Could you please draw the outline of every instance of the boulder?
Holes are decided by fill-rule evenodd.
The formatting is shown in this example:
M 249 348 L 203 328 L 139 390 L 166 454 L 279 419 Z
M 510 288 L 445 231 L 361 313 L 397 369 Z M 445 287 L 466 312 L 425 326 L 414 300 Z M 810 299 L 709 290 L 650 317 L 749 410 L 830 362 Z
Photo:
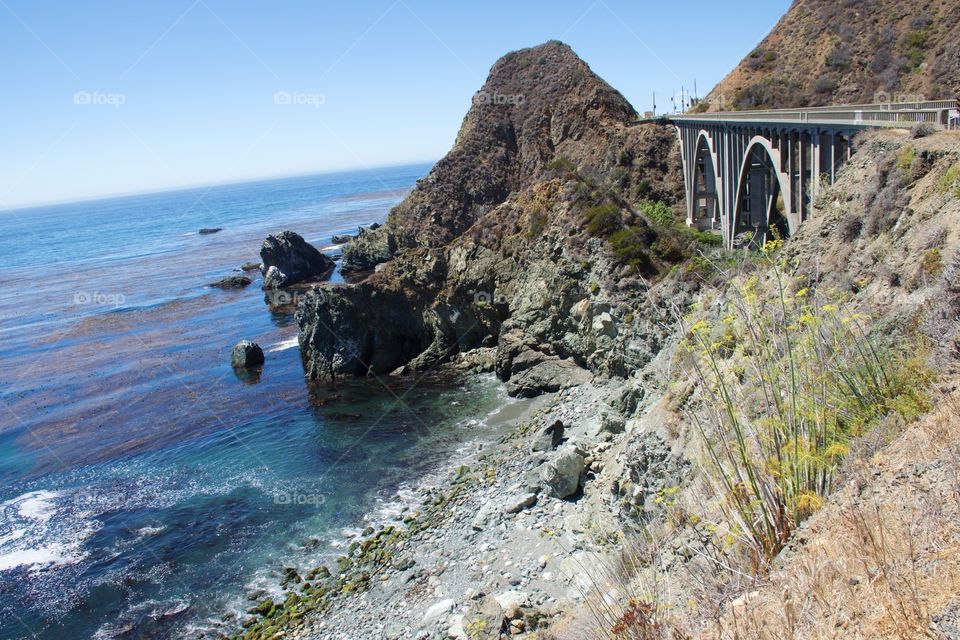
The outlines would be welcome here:
M 299 235 L 291 231 L 286 231 L 269 237 L 263 243 L 260 253 L 262 261 L 261 270 L 264 275 L 264 288 L 284 287 L 310 280 L 318 280 L 329 276 L 334 267 L 334 261 L 308 243 Z
M 537 500 L 537 495 L 534 493 L 526 493 L 508 498 L 504 504 L 504 513 L 511 514 L 518 513 L 534 505 Z
M 574 446 L 565 446 L 557 451 L 540 467 L 539 476 L 543 488 L 555 497 L 563 499 L 575 494 L 579 488 L 584 469 L 584 459 Z
M 470 640 L 499 640 L 501 636 L 501 631 L 503 627 L 504 615 L 503 609 L 495 597 L 486 596 L 477 602 L 472 603 L 464 617 L 463 622 L 464 627 L 469 633 Z
M 245 272 L 257 271 L 261 270 L 261 263 L 257 262 L 248 262 L 241 265 L 241 270 Z
M 531 445 L 531 452 L 541 452 L 550 451 L 559 446 L 563 439 L 564 435 L 564 425 L 562 421 L 558 420 L 552 424 L 542 429 L 535 437 Z
M 455 605 L 455 601 L 452 599 L 444 599 L 428 608 L 423 617 L 423 624 L 431 624 L 437 621 L 451 611 Z
M 209 286 L 213 288 L 226 289 L 240 289 L 248 286 L 253 282 L 250 278 L 244 275 L 231 275 L 210 284 Z
M 347 234 L 337 234 L 332 236 L 331 240 L 333 244 L 344 244 L 349 242 L 353 240 L 355 236 Z
M 237 344 L 233 349 L 231 355 L 231 363 L 234 368 L 243 369 L 247 369 L 261 366 L 265 363 L 265 358 L 263 350 L 258 344 L 245 340 Z
M 592 376 L 587 370 L 581 368 L 572 360 L 562 360 L 554 358 L 546 360 L 527 369 L 513 375 L 507 384 L 507 390 L 510 396 L 532 398 L 547 393 L 557 391 L 589 382 Z

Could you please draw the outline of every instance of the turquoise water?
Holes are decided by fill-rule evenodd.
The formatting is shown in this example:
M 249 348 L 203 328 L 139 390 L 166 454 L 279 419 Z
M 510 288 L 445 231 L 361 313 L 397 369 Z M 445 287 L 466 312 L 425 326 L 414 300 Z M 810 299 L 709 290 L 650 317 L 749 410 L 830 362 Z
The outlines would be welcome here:
M 276 589 L 283 564 L 309 567 L 333 555 L 347 533 L 389 513 L 399 495 L 444 466 L 452 452 L 472 440 L 490 436 L 481 418 L 500 402 L 500 389 L 492 380 L 464 382 L 445 379 L 344 381 L 335 389 L 305 385 L 291 313 L 268 307 L 258 282 L 243 291 L 227 292 L 205 286 L 257 257 L 260 242 L 269 233 L 290 228 L 331 253 L 330 236 L 380 220 L 429 167 L 418 166 L 271 181 L 0 213 L 0 359 L 0 638 L 142 638 L 180 636 L 215 627 L 225 612 L 242 609 L 250 591 Z M 259 380 L 239 379 L 229 366 L 229 349 L 240 339 L 254 339 L 267 350 L 267 363 Z M 198 235 L 201 227 L 222 227 L 220 234 Z

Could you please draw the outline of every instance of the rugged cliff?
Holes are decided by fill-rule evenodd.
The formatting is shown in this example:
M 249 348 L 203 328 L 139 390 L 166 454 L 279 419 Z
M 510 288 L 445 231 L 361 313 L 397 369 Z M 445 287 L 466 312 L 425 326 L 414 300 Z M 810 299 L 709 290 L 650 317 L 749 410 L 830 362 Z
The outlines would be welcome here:
M 660 336 L 656 314 L 640 315 L 649 279 L 661 279 L 676 262 L 691 254 L 699 238 L 675 226 L 671 208 L 682 196 L 674 132 L 667 127 L 630 125 L 637 115 L 627 101 L 600 78 L 563 43 L 554 42 L 509 54 L 496 63 L 465 119 L 453 149 L 391 214 L 385 226 L 366 232 L 345 249 L 345 269 L 377 271 L 358 284 L 329 288 L 298 309 L 301 349 L 309 377 L 428 369 L 478 347 L 489 348 L 479 366 L 496 370 L 516 394 L 533 395 L 588 376 L 590 371 L 621 376 L 648 358 Z
M 866 103 L 882 100 L 944 99 L 960 94 L 960 3 L 956 0 L 920 0 L 906 4 L 897 0 L 796 0 L 788 12 L 771 32 L 707 97 L 703 107 L 714 111 Z

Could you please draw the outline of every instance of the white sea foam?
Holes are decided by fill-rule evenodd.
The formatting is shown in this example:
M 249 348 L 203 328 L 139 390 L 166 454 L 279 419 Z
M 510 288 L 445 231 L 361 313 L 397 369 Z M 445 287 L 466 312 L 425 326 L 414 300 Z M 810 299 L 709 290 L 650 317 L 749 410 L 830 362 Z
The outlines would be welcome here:
M 77 512 L 68 513 L 57 504 L 62 502 L 63 493 L 40 490 L 30 492 L 0 504 L 0 572 L 26 566 L 34 571 L 48 566 L 71 564 L 81 561 L 85 556 L 82 550 L 83 541 L 95 530 L 97 524 L 86 519 L 85 515 Z
M 287 350 L 299 346 L 299 340 L 298 336 L 293 336 L 274 345 L 268 348 L 268 352 L 278 352 Z

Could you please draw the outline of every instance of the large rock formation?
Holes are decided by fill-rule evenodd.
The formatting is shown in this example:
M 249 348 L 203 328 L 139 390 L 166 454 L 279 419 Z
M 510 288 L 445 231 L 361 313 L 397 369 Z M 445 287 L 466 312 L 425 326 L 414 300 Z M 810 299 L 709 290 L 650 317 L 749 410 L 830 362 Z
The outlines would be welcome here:
M 789 11 L 771 32 L 709 95 L 703 105 L 711 110 L 773 108 L 863 103 L 886 100 L 942 99 L 960 95 L 960 0 L 918 0 L 907 5 L 899 0 L 796 0 Z
M 648 199 L 675 204 L 683 194 L 673 131 L 661 126 L 630 126 L 637 115 L 627 101 L 598 76 L 564 44 L 554 42 L 509 54 L 496 63 L 465 119 L 453 149 L 391 214 L 385 226 L 363 233 L 344 250 L 344 262 L 354 270 L 378 269 L 360 284 L 325 288 L 323 296 L 298 308 L 301 350 L 309 377 L 428 369 L 474 347 L 497 345 L 497 373 L 504 381 L 523 373 L 511 388 L 515 394 L 532 395 L 584 378 L 585 372 L 618 375 L 645 360 L 663 333 L 654 318 L 632 313 L 645 298 L 644 278 L 659 278 L 687 249 L 692 240 L 668 222 L 652 223 L 633 206 Z
M 299 235 L 292 231 L 284 231 L 278 234 L 269 236 L 262 245 L 260 253 L 262 262 L 261 269 L 264 276 L 264 288 L 280 288 L 311 280 L 318 280 L 330 275 L 334 267 L 334 261 L 308 243 Z

